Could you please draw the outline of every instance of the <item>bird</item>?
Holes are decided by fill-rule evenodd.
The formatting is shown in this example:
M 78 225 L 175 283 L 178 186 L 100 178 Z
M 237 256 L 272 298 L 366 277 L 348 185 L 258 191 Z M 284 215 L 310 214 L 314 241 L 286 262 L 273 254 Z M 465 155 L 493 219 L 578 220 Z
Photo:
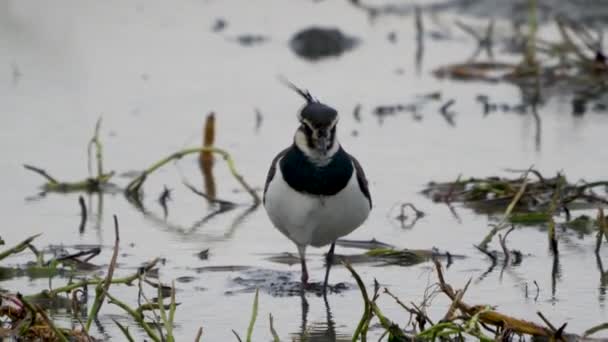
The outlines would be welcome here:
M 297 246 L 301 265 L 301 283 L 303 288 L 309 288 L 309 276 L 306 264 L 306 246 L 320 247 L 331 244 L 326 257 L 326 269 L 322 292 L 326 294 L 330 270 L 333 259 L 336 240 L 350 233 L 362 225 L 372 210 L 372 200 L 365 172 L 357 159 L 345 151 L 337 139 L 338 111 L 314 98 L 310 93 L 285 80 L 285 84 L 305 99 L 306 103 L 298 112 L 299 125 L 295 131 L 292 144 L 277 154 L 272 161 L 266 179 L 263 196 L 263 204 L 270 220 L 274 226 Z

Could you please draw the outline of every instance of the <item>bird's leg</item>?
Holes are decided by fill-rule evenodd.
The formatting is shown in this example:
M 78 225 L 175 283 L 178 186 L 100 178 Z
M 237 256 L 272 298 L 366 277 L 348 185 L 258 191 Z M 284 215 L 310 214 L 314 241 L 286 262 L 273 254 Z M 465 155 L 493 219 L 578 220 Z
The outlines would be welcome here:
M 327 292 L 327 290 L 329 275 L 330 269 L 332 265 L 333 261 L 335 245 L 334 241 L 331 245 L 329 250 L 326 256 L 326 270 L 324 282 L 323 287 L 323 292 L 324 296 Z
M 301 275 L 302 287 L 307 289 L 308 285 L 308 273 L 306 265 L 305 252 L 305 246 L 298 246 L 298 251 L 300 256 L 301 264 Z

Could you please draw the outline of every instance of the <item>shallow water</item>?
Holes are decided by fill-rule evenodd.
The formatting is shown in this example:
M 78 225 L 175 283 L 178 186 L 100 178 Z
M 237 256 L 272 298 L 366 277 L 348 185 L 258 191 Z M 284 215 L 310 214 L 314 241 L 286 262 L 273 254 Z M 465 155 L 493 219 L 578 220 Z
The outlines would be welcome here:
M 521 102 L 520 91 L 512 85 L 436 80 L 429 72 L 438 66 L 466 60 L 474 49 L 474 42 L 465 34 L 452 28 L 454 39 L 438 41 L 426 39 L 422 71 L 418 74 L 414 66 L 414 23 L 411 17 L 385 17 L 371 23 L 365 13 L 342 2 L 272 1 L 186 1 L 171 5 L 165 2 L 85 2 L 63 1 L 48 5 L 35 2 L 1 0 L 0 9 L 0 112 L 3 118 L 0 139 L 3 188 L 0 199 L 4 222 L 0 235 L 10 246 L 30 235 L 43 233 L 36 245 L 102 244 L 105 248 L 93 262 L 108 264 L 113 243 L 112 214 L 119 216 L 121 240 L 118 275 L 131 273 L 142 263 L 157 256 L 167 259 L 159 274 L 163 282 L 185 276 L 177 285 L 176 335 L 182 340 L 192 340 L 201 325 L 208 341 L 233 339 L 232 328 L 244 336 L 250 317 L 254 291 L 233 280 L 250 275 L 249 271 L 201 272 L 200 267 L 235 265 L 287 273 L 297 280 L 300 268 L 269 261 L 268 256 L 296 251 L 295 246 L 273 228 L 261 207 L 234 225 L 246 206 L 199 223 L 209 212 L 209 206 L 182 185 L 182 177 L 194 184 L 202 184 L 195 157 L 186 158 L 155 173 L 144 185 L 147 216 L 136 210 L 120 193 L 103 195 L 102 214 L 97 218 L 98 197 L 87 198 L 91 213 L 84 235 L 77 234 L 80 215 L 76 194 L 51 194 L 35 202 L 24 199 L 37 193 L 43 179 L 22 169 L 22 163 L 38 165 L 62 180 L 79 180 L 87 174 L 86 146 L 98 117 L 103 117 L 102 135 L 105 168 L 119 172 L 138 170 L 181 148 L 199 145 L 204 116 L 213 110 L 217 119 L 217 145 L 230 151 L 246 181 L 261 189 L 273 155 L 290 143 L 296 124 L 295 114 L 303 101 L 276 80 L 282 74 L 341 112 L 339 134 L 343 146 L 363 163 L 369 179 L 375 208 L 367 222 L 347 238 L 366 240 L 373 238 L 409 249 L 436 248 L 467 256 L 450 266 L 445 277 L 457 288 L 474 277 L 465 299 L 470 304 L 490 303 L 510 315 L 537 321 L 538 310 L 556 324 L 568 322 L 567 331 L 577 333 L 608 319 L 594 251 L 594 237 L 560 233 L 559 277 L 552 294 L 552 263 L 545 232 L 534 228 L 521 228 L 510 234 L 508 245 L 525 254 L 520 266 L 485 273 L 491 263 L 473 247 L 488 231 L 489 218 L 457 206 L 458 220 L 445 205 L 435 204 L 418 193 L 429 180 L 450 181 L 462 176 L 504 175 L 503 169 L 534 166 L 548 176 L 563 170 L 571 181 L 605 178 L 607 112 L 591 112 L 579 118 L 571 115 L 570 96 L 556 94 L 540 109 L 541 135 L 537 137 L 533 116 L 496 113 L 484 118 L 476 94 L 488 94 L 492 100 L 516 105 Z M 355 289 L 329 296 L 329 314 L 323 299 L 308 294 L 306 306 L 299 296 L 274 296 L 261 291 L 259 316 L 254 331 L 255 340 L 270 340 L 268 313 L 272 313 L 278 334 L 287 341 L 302 335 L 303 325 L 310 333 L 309 340 L 348 339 L 364 309 L 359 292 Z M 287 48 L 290 35 L 313 24 L 336 26 L 361 39 L 360 46 L 338 58 L 313 63 L 299 59 Z M 356 265 L 359 274 L 370 287 L 374 278 L 406 302 L 420 302 L 426 286 L 436 281 L 431 262 L 409 267 Z M 381 123 L 371 112 L 375 105 L 414 102 L 416 96 L 441 91 L 442 101 L 424 106 L 417 121 L 409 113 L 388 117 Z M 242 203 L 250 202 L 219 158 L 215 168 L 219 197 Z M 103 329 L 92 334 L 117 339 L 121 337 L 111 318 L 139 329 L 113 305 L 105 305 L 99 318 Z M 411 229 L 403 229 L 395 219 L 395 204 L 411 201 L 428 214 Z M 21 278 L 2 282 L 0 287 L 32 294 L 48 286 L 48 280 Z M 386 315 L 402 324 L 409 316 L 387 296 L 378 301 Z M 321 281 L 323 274 L 323 249 L 309 249 L 311 279 Z M 267 35 L 269 40 L 253 46 L 241 46 L 232 39 L 241 34 Z M 437 111 L 447 99 L 454 99 L 455 127 L 450 126 Z M 173 190 L 167 221 L 156 199 L 165 185 Z M 343 267 L 333 268 L 331 283 L 344 282 L 354 288 L 354 281 Z M 430 310 L 431 317 L 442 317 L 448 302 L 440 295 Z M 219 34 L 210 30 L 217 18 L 224 18 L 229 25 Z M 125 300 L 136 298 L 135 287 L 114 294 Z M 255 129 L 255 107 L 264 115 L 260 129 Z M 12 265 L 31 259 L 26 253 L 8 260 Z M 352 115 L 356 104 L 362 104 L 360 123 Z M 195 254 L 209 248 L 209 260 L 200 260 Z M 360 253 L 358 249 L 337 248 L 337 254 Z M 387 34 L 396 31 L 397 44 L 388 43 Z M 532 282 L 536 281 L 541 289 L 535 301 Z M 448 12 L 440 17 L 448 25 L 454 19 Z M 55 314 L 68 326 L 69 320 L 61 310 Z M 123 187 L 130 179 L 118 177 L 114 181 Z M 54 279 L 55 287 L 66 279 Z M 607 261 L 605 247 L 600 255 Z

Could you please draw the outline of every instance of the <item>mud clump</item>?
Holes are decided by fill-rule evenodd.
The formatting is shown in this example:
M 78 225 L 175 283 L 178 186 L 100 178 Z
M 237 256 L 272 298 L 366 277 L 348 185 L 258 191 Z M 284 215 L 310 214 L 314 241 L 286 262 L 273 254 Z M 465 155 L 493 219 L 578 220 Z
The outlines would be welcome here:
M 339 56 L 345 52 L 355 47 L 359 41 L 357 38 L 346 35 L 340 30 L 336 28 L 311 27 L 295 33 L 290 42 L 290 46 L 294 53 L 305 59 L 312 60 L 318 60 L 323 58 Z
M 244 271 L 238 276 L 230 280 L 237 289 L 225 291 L 225 294 L 230 295 L 238 293 L 251 293 L 258 289 L 274 297 L 281 297 L 298 296 L 302 294 L 302 285 L 300 281 L 296 280 L 298 273 L 265 269 L 260 269 L 257 268 Z M 341 293 L 347 290 L 356 288 L 349 284 L 340 282 L 335 284 L 328 284 L 328 293 Z M 319 296 L 323 296 L 323 282 L 312 282 L 304 289 L 306 293 L 311 293 Z

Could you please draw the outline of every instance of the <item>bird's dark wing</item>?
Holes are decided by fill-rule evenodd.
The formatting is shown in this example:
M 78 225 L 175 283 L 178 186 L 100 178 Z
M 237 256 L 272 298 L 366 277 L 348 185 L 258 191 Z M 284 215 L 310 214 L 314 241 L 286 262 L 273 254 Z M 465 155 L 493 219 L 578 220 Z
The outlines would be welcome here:
M 370 209 L 372 206 L 372 201 L 371 196 L 368 185 L 368 182 L 362 167 L 361 166 L 357 159 L 351 155 L 351 158 L 355 167 L 355 170 L 357 178 L 358 183 L 361 190 L 368 200 L 370 205 Z
M 277 164 L 278 160 L 292 147 L 288 147 L 280 152 L 280 153 L 276 155 L 272 161 L 271 165 L 266 178 L 265 187 L 264 185 L 263 201 L 265 204 L 265 196 L 270 182 L 271 182 L 274 177 L 276 173 Z

